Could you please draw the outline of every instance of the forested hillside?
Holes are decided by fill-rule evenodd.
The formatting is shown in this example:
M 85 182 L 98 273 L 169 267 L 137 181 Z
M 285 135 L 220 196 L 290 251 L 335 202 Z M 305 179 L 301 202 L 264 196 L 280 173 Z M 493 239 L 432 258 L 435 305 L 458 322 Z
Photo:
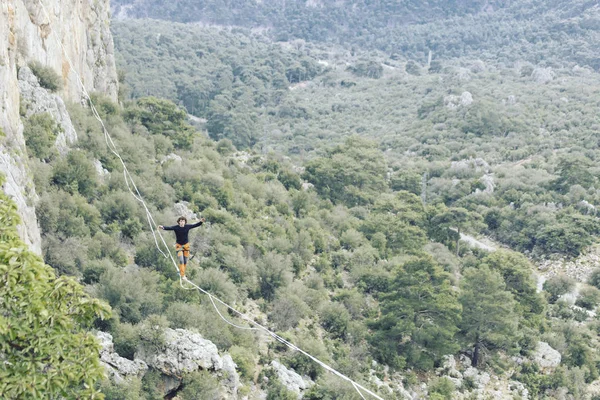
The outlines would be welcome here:
M 152 18 L 183 22 L 200 22 L 213 25 L 242 27 L 266 31 L 276 41 L 287 41 L 296 39 L 340 45 L 356 49 L 379 49 L 396 58 L 413 60 L 421 64 L 427 64 L 430 50 L 435 58 L 443 60 L 459 57 L 475 57 L 490 61 L 507 63 L 518 61 L 541 62 L 548 66 L 585 65 L 596 69 L 600 68 L 600 59 L 596 51 L 600 25 L 600 10 L 595 0 L 578 0 L 462 1 L 343 1 L 241 1 L 222 2 L 191 0 L 166 1 L 158 0 L 114 0 L 113 7 L 117 18 Z
M 322 195 L 343 196 L 344 190 L 334 189 L 345 185 L 336 171 L 326 180 L 313 176 L 313 170 L 322 164 L 329 147 L 352 133 L 376 140 L 389 165 L 387 173 L 392 189 L 411 191 L 428 203 L 467 208 L 480 221 L 470 225 L 471 231 L 487 234 L 515 249 L 541 255 L 556 253 L 576 255 L 592 243 L 600 228 L 594 205 L 599 203 L 598 184 L 598 107 L 600 75 L 583 67 L 554 69 L 523 63 L 504 68 L 465 58 L 426 69 L 411 63 L 400 63 L 377 53 L 352 56 L 342 51 L 301 43 L 289 47 L 268 42 L 266 38 L 242 31 L 230 32 L 194 26 L 153 22 L 158 36 L 145 34 L 143 20 L 114 24 L 115 38 L 134 98 L 147 93 L 168 96 L 207 121 L 204 126 L 213 139 L 227 138 L 239 147 L 249 147 L 288 155 L 298 162 L 309 160 L 305 176 Z M 219 79 L 201 78 L 212 74 Z
M 183 212 L 206 218 L 206 223 L 190 233 L 192 253 L 187 278 L 386 399 L 466 399 L 489 394 L 536 399 L 594 399 L 599 397 L 599 324 L 595 313 L 600 303 L 600 268 L 579 282 L 561 274 L 537 281 L 535 262 L 550 258 L 575 259 L 598 243 L 600 191 L 600 77 L 595 46 L 600 12 L 595 1 L 524 1 L 277 2 L 115 1 L 115 15 L 167 19 L 179 22 L 127 18 L 112 23 L 121 83 L 118 104 L 98 94 L 91 97 L 157 224 L 172 225 Z M 73 336 L 91 340 L 84 328 L 111 333 L 117 354 L 132 361 L 142 348 L 165 349 L 167 328 L 185 329 L 213 342 L 221 353 L 231 355 L 241 379 L 236 389 L 239 398 L 298 399 L 274 366 L 277 362 L 302 376 L 304 400 L 359 400 L 361 396 L 353 386 L 267 335 L 237 328 L 218 317 L 209 298 L 180 285 L 177 269 L 158 249 L 143 207 L 132 194 L 121 164 L 108 147 L 104 133 L 87 105 L 67 105 L 78 139 L 77 143 L 59 152 L 53 145 L 62 129 L 49 113 L 27 114 L 23 103 L 24 138 L 39 200 L 36 205 L 45 263 L 54 268 L 57 279 L 36 258 L 25 258 L 51 283 L 68 282 L 83 305 L 73 309 L 76 325 L 66 325 Z M 80 354 L 91 359 L 92 369 L 73 387 L 59 388 L 61 394 L 102 392 L 107 399 L 217 399 L 229 376 L 200 370 L 173 376 L 152 366 L 121 381 L 101 378 L 91 344 Z M 1 257 L 14 265 L 14 247 L 22 248 L 12 232 L 0 227 Z M 58 90 L 61 77 L 41 66 L 33 71 L 45 89 Z M 20 354 L 2 313 L 0 335 L 9 339 L 0 356 Z M 9 283 L 31 277 L 20 270 L 22 277 L 5 276 L 4 303 L 15 296 Z M 494 247 L 472 246 L 464 234 L 493 240 Z M 12 218 L 10 205 L 0 198 L 0 218 Z M 237 325 L 246 323 L 219 306 L 223 315 Z M 88 295 L 111 305 L 111 318 L 105 309 Z M 68 276 L 85 285 L 85 295 Z M 172 232 L 160 232 L 170 245 Z

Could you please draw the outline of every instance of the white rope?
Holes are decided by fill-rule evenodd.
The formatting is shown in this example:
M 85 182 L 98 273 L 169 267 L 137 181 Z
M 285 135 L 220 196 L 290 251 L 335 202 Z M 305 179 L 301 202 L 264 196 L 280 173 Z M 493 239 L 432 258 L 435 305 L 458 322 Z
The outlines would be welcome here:
M 180 286 L 184 289 L 189 290 L 183 286 L 183 280 L 191 285 L 196 289 L 208 296 L 219 316 L 227 323 L 239 329 L 254 330 L 261 330 L 268 334 L 291 349 L 297 351 L 306 356 L 325 369 L 345 380 L 351 383 L 360 396 L 365 399 L 359 388 L 368 393 L 379 400 L 384 400 L 382 398 L 310 354 L 263 326 L 248 317 L 231 306 L 187 279 L 179 275 L 177 264 L 167 244 L 159 231 L 154 229 L 156 223 L 130 173 L 124 161 L 118 152 L 116 146 L 85 87 L 81 78 L 77 71 L 75 70 L 63 44 L 55 35 L 55 38 L 62 50 L 71 70 L 75 74 L 84 94 L 88 101 L 94 117 L 98 120 L 102 127 L 106 142 L 109 149 L 119 160 L 123 168 L 123 172 L 126 184 L 128 189 L 134 198 L 143 205 L 155 242 L 157 248 L 165 258 L 170 258 L 180 277 Z M 232 323 L 225 318 L 218 309 L 215 300 L 239 316 L 248 323 L 257 327 L 243 327 Z M 51 20 L 44 4 L 42 0 L 38 0 L 50 26 Z M 156 237 L 157 232 L 166 250 L 166 253 L 161 249 Z

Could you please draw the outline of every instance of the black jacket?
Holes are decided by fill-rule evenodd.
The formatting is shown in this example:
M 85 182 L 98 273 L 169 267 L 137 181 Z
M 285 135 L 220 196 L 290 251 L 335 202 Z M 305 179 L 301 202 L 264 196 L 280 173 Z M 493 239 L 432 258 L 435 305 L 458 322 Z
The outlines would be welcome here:
M 167 226 L 163 227 L 164 230 L 171 230 L 175 231 L 176 238 L 176 242 L 181 245 L 185 245 L 189 242 L 188 235 L 189 230 L 200 226 L 204 223 L 201 221 L 195 224 L 187 224 L 182 227 L 178 225 L 172 226 L 167 227 Z

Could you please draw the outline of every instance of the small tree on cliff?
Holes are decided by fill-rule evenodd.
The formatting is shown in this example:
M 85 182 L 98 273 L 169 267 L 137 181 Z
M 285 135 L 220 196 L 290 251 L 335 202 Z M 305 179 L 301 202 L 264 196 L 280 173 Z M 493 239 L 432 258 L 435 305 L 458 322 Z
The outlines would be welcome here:
M 28 250 L 26 246 L 19 238 L 15 228 L 19 221 L 14 203 L 0 191 L 0 311 L 0 399 L 76 398 L 97 399 L 104 398 L 95 390 L 95 383 L 103 377 L 103 369 L 99 361 L 99 346 L 94 336 L 84 329 L 98 316 L 105 317 L 109 314 L 108 306 L 86 295 L 81 286 L 72 279 L 64 276 L 57 278 L 51 267 L 45 265 L 39 257 Z M 4 181 L 0 175 L 0 184 Z

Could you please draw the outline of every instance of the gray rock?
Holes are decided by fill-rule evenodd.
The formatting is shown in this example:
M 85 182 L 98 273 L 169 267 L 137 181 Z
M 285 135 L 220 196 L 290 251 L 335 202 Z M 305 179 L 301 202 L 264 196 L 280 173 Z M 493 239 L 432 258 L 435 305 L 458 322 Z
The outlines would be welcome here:
M 172 153 L 171 154 L 164 156 L 160 161 L 160 163 L 161 165 L 169 161 L 180 162 L 182 161 L 182 159 L 179 155 Z
M 442 367 L 437 371 L 441 374 L 449 375 L 447 377 L 462 379 L 463 376 L 461 372 L 457 370 L 457 365 L 456 360 L 453 355 L 445 355 L 443 358 Z
M 482 193 L 491 194 L 494 192 L 495 186 L 494 177 L 492 173 L 487 173 L 480 178 L 480 182 L 482 182 L 485 186 L 485 188 Z
M 299 394 L 310 386 L 301 376 L 294 371 L 287 368 L 276 360 L 273 360 L 271 363 L 272 368 L 274 369 L 281 383 L 289 390 Z
M 471 105 L 473 102 L 473 98 L 471 93 L 467 91 L 466 91 L 462 93 L 460 97 L 460 106 L 464 106 L 463 107 Z
M 555 79 L 556 75 L 552 69 L 553 68 L 535 68 L 532 73 L 531 77 L 536 83 L 541 84 L 545 84 Z
M 176 203 L 173 208 L 176 215 L 180 216 L 184 216 L 189 222 L 198 218 L 196 213 L 193 213 L 189 208 L 189 203 L 184 201 L 182 202 Z
M 199 334 L 182 329 L 174 329 L 166 328 L 164 332 L 165 338 L 165 344 L 164 348 L 159 350 L 142 344 L 136 353 L 135 358 L 143 361 L 149 366 L 168 376 L 177 376 L 200 369 L 219 371 L 223 369 L 223 359 L 219 356 L 217 348 L 211 341 L 205 339 Z
M 122 383 L 127 377 L 138 376 L 143 376 L 149 367 L 142 361 L 137 359 L 133 361 L 119 356 L 114 350 L 113 339 L 109 333 L 101 332 L 97 332 L 96 336 L 101 345 L 100 356 L 100 360 L 106 371 L 108 376 L 113 379 L 116 383 Z
M 98 160 L 94 160 L 93 163 L 97 173 L 98 177 L 102 180 L 103 180 L 105 176 L 109 174 L 109 171 L 103 167 L 102 163 Z
M 21 96 L 21 102 L 26 105 L 26 110 L 25 117 L 41 113 L 49 113 L 60 127 L 63 130 L 56 137 L 55 145 L 60 155 L 65 155 L 68 151 L 70 146 L 74 144 L 77 140 L 77 135 L 63 100 L 59 95 L 51 93 L 46 89 L 40 86 L 38 80 L 29 67 L 25 66 L 19 69 L 18 78 L 19 91 Z
M 223 361 L 223 366 L 222 370 L 227 374 L 225 381 L 226 386 L 230 393 L 236 395 L 240 386 L 240 379 L 238 374 L 236 370 L 237 366 L 234 362 L 232 358 L 228 353 L 222 357 Z
M 539 341 L 535 351 L 532 356 L 533 361 L 543 370 L 553 369 L 559 366 L 561 361 L 561 354 L 556 350 L 551 347 L 548 343 Z

